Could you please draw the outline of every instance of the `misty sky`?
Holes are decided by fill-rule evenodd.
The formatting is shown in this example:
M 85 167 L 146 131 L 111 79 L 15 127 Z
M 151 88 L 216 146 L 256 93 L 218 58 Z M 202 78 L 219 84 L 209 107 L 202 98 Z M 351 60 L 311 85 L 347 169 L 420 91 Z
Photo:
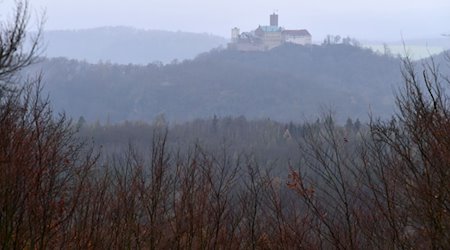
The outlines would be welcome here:
M 268 16 L 276 9 L 280 16 L 280 25 L 286 28 L 305 28 L 309 30 L 315 40 L 321 40 L 327 34 L 338 34 L 364 40 L 380 40 L 385 41 L 400 40 L 402 36 L 406 39 L 439 37 L 443 33 L 450 33 L 450 0 L 369 0 L 317 0 L 313 1 L 287 0 L 283 1 L 253 0 L 184 0 L 75 0 L 30 0 L 35 13 L 45 9 L 47 14 L 46 30 L 62 29 L 72 29 L 89 28 L 103 26 L 129 26 L 146 29 L 155 29 L 177 31 L 204 32 L 223 36 L 228 38 L 232 27 L 239 27 L 243 31 L 255 29 L 259 24 L 264 25 L 268 23 Z M 0 0 L 0 14 L 3 19 L 7 10 L 11 11 L 13 0 Z

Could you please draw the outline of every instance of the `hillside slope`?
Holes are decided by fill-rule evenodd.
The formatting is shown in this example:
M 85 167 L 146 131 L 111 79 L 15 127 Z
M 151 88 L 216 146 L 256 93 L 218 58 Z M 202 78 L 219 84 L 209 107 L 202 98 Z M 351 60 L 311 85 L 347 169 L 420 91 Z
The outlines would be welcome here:
M 369 50 L 347 45 L 333 45 L 305 47 L 301 46 L 287 45 L 265 52 L 243 52 L 227 50 L 216 50 L 203 54 L 192 60 L 167 65 L 151 64 L 145 66 L 108 64 L 93 64 L 60 58 L 47 60 L 33 69 L 42 69 L 45 74 L 44 80 L 54 104 L 58 110 L 64 110 L 74 117 L 82 116 L 91 121 L 151 120 L 159 114 L 163 114 L 171 121 L 184 121 L 196 118 L 231 115 L 236 116 L 243 115 L 249 118 L 270 118 L 282 121 L 298 121 L 307 118 L 314 118 L 323 108 L 335 110 L 342 121 L 348 117 L 367 119 L 369 111 L 376 115 L 391 115 L 393 104 L 393 90 L 397 89 L 400 82 L 400 61 L 395 58 L 376 54 Z

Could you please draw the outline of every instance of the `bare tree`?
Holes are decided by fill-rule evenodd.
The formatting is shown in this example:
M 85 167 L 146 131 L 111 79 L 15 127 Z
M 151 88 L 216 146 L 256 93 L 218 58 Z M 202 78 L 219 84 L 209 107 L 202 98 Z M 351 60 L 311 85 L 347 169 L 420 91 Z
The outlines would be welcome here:
M 40 52 L 40 43 L 42 32 L 43 17 L 38 23 L 37 28 L 37 32 L 32 35 L 28 32 L 30 16 L 29 4 L 27 0 L 18 0 L 16 4 L 11 20 L 6 20 L 0 21 L 0 94 L 9 88 L 14 82 L 14 78 L 18 76 L 18 72 L 24 68 L 35 62 Z
M 420 64 L 405 58 L 403 62 L 403 74 L 404 86 L 397 96 L 397 112 L 391 120 L 385 121 L 372 119 L 366 134 L 362 134 L 360 143 L 355 143 L 342 133 L 342 128 L 333 124 L 332 119 L 328 118 L 323 123 L 308 126 L 301 144 L 301 151 L 304 157 L 303 164 L 298 170 L 292 169 L 288 186 L 297 192 L 317 222 L 311 229 L 316 230 L 321 246 L 342 249 L 374 248 L 379 249 L 448 249 L 450 245 L 450 212 L 450 187 L 449 183 L 450 147 L 450 119 L 448 95 L 449 78 L 440 73 L 438 65 L 431 59 Z
M 383 189 L 391 192 L 385 192 L 392 195 L 379 196 L 380 200 L 388 206 L 390 213 L 398 217 L 397 223 L 390 223 L 395 226 L 396 240 L 403 247 L 416 247 L 438 249 L 446 249 L 450 247 L 450 236 L 448 228 L 450 224 L 450 187 L 449 182 L 450 172 L 448 167 L 450 163 L 450 133 L 448 129 L 450 118 L 447 89 L 450 82 L 448 78 L 440 73 L 438 65 L 431 59 L 421 64 L 415 64 L 407 57 L 403 63 L 403 75 L 405 86 L 397 98 L 398 113 L 389 123 L 373 122 L 372 126 L 372 135 L 374 143 L 378 148 L 383 148 L 384 155 L 388 154 L 383 163 L 377 169 L 379 173 L 388 178 L 390 186 Z

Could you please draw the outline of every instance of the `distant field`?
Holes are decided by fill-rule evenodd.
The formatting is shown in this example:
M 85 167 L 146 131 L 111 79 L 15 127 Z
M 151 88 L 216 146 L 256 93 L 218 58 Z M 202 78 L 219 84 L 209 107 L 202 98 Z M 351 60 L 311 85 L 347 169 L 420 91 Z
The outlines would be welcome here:
M 412 45 L 408 45 L 405 47 L 402 45 L 388 45 L 388 47 L 392 54 L 404 56 L 405 54 L 406 53 L 410 55 L 413 59 L 420 59 L 425 58 L 431 55 L 435 55 L 440 53 L 444 51 L 445 49 L 444 47 L 438 46 L 430 46 Z M 371 49 L 380 53 L 384 53 L 385 51 L 384 45 L 380 44 L 367 44 L 363 46 L 366 47 L 371 48 Z

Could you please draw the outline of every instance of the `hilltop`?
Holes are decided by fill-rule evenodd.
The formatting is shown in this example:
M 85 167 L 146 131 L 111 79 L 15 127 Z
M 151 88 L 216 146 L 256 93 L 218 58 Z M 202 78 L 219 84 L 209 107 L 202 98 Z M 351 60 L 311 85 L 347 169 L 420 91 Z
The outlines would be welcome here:
M 62 58 L 46 59 L 39 65 L 34 65 L 34 70 L 41 69 L 45 72 L 44 81 L 57 110 L 64 110 L 74 117 L 84 116 L 88 121 L 100 120 L 105 121 L 143 120 L 148 121 L 161 114 L 171 121 L 184 121 L 196 118 L 206 118 L 214 116 L 236 116 L 243 115 L 249 118 L 269 118 L 282 121 L 300 121 L 306 118 L 314 118 L 323 108 L 335 110 L 339 119 L 343 120 L 349 117 L 366 120 L 370 111 L 377 116 L 391 115 L 393 108 L 393 92 L 401 81 L 400 60 L 394 57 L 378 54 L 368 49 L 342 44 L 304 46 L 287 44 L 266 52 L 243 52 L 231 50 L 214 50 L 200 55 L 193 59 L 171 64 L 125 65 L 105 63 L 95 64 Z

